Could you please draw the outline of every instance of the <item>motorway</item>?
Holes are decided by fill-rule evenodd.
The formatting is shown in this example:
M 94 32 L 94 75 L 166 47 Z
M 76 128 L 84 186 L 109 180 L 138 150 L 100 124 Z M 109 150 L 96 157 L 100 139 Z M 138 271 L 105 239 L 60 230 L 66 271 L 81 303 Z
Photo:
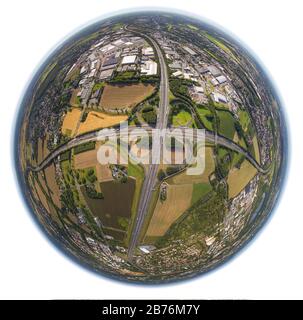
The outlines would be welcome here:
M 46 167 L 55 159 L 61 154 L 81 144 L 93 141 L 103 140 L 103 138 L 112 138 L 115 134 L 119 138 L 123 138 L 126 133 L 126 131 L 119 132 L 119 129 L 116 129 L 110 132 L 104 132 L 104 135 L 102 130 L 98 130 L 81 135 L 70 140 L 67 143 L 63 144 L 50 153 L 40 164 L 34 167 L 30 167 L 31 170 L 37 172 L 42 170 Z M 223 146 L 231 150 L 242 154 L 259 172 L 263 173 L 267 173 L 268 169 L 262 168 L 256 160 L 247 151 L 237 144 L 231 140 L 219 135 L 215 135 L 212 131 L 204 130 L 205 134 L 205 142 L 207 142 Z M 141 126 L 149 135 L 155 129 L 147 126 Z M 176 139 L 181 139 L 185 136 L 183 131 L 174 135 Z M 139 129 L 135 126 L 128 126 L 129 132 L 134 129 Z M 169 129 L 179 129 L 184 130 L 189 128 L 175 127 L 177 128 L 172 127 Z
M 128 259 L 131 260 L 133 256 L 134 251 L 137 245 L 139 236 L 146 216 L 148 212 L 148 206 L 152 197 L 153 189 L 157 179 L 157 175 L 159 164 L 152 163 L 150 164 L 146 173 L 142 188 L 138 205 L 138 209 L 136 217 L 134 222 L 128 249 Z M 160 77 L 159 98 L 159 106 L 157 118 L 156 128 L 161 130 L 167 127 L 168 116 L 169 112 L 169 100 L 168 96 L 169 90 L 169 78 L 166 63 L 164 57 L 160 48 L 157 42 L 151 37 L 141 33 L 137 32 L 139 34 L 144 38 L 149 40 L 152 44 L 157 53 L 158 58 L 160 66 L 160 71 L 161 79 Z M 163 143 L 163 139 L 161 136 L 158 147 L 156 145 L 154 149 L 157 153 L 155 156 L 158 158 L 162 149 Z

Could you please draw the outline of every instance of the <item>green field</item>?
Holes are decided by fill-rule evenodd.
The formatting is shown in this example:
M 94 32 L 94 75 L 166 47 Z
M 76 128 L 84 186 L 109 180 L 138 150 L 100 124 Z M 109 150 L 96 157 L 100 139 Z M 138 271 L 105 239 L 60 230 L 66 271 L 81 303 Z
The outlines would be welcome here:
M 211 111 L 203 107 L 197 107 L 197 109 L 196 109 L 200 117 L 202 122 L 206 129 L 211 130 L 212 132 L 213 128 L 213 124 L 211 120 L 212 116 L 212 115 Z
M 245 133 L 249 129 L 250 125 L 251 125 L 249 115 L 247 111 L 241 110 L 239 112 L 239 121 Z
M 128 169 L 128 175 L 136 179 L 135 189 L 133 202 L 131 212 L 132 210 L 132 214 L 135 214 L 137 210 L 137 207 L 140 195 L 142 185 L 144 178 L 144 170 L 142 166 L 135 164 L 134 164 L 130 161 L 129 160 Z
M 238 60 L 237 59 L 233 53 L 230 48 L 229 48 L 224 44 L 222 40 L 218 40 L 220 39 L 214 37 L 208 33 L 207 32 L 203 32 L 204 35 L 213 43 L 229 55 L 236 60 Z
M 188 112 L 184 110 L 181 110 L 178 114 L 173 116 L 173 126 L 183 126 L 187 125 L 191 122 L 192 118 L 191 114 Z
M 212 190 L 212 188 L 210 184 L 208 183 L 196 183 L 193 185 L 193 189 L 191 203 L 192 204 L 196 203 L 199 199 L 203 198 L 206 194 Z
M 89 141 L 89 142 L 79 145 L 75 147 L 74 148 L 74 154 L 78 154 L 83 152 L 95 149 L 95 141 Z
M 233 140 L 233 139 L 235 132 L 235 120 L 232 115 L 229 111 L 225 111 L 219 110 L 221 111 L 217 111 L 217 113 L 219 120 L 219 134 L 231 140 Z

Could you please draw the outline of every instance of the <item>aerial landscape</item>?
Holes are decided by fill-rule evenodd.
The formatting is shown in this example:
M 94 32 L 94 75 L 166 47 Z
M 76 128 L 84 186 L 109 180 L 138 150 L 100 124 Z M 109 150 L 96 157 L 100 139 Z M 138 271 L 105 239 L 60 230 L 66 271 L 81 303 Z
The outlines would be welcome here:
M 162 12 L 140 12 L 111 17 L 89 26 L 68 39 L 51 54 L 33 78 L 21 104 L 16 136 L 16 168 L 25 199 L 36 219 L 56 245 L 89 269 L 118 279 L 146 283 L 158 283 L 189 278 L 213 269 L 229 259 L 255 235 L 273 210 L 282 187 L 286 164 L 286 132 L 282 106 L 267 76 L 259 64 L 244 47 L 225 33 L 201 21 L 181 15 Z M 183 160 L 187 132 L 202 132 L 204 144 L 200 151 L 197 141 L 192 144 L 194 154 L 203 158 L 204 170 L 198 174 L 188 174 L 194 165 Z M 117 146 L 115 152 L 120 161 L 109 163 L 100 162 L 101 150 L 113 137 Z M 164 137 L 156 139 L 154 134 L 168 129 L 175 133 L 168 146 Z M 131 155 L 151 159 L 151 152 L 159 161 L 143 162 L 133 161 Z M 170 161 L 160 161 L 166 149 L 170 149 Z M 142 130 L 146 136 L 137 137 Z M 108 143 L 107 152 L 113 145 Z

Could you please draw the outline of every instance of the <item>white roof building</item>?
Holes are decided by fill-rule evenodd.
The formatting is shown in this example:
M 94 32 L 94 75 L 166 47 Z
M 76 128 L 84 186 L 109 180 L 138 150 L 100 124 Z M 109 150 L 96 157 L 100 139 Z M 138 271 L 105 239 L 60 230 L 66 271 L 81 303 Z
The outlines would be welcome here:
M 115 41 L 112 43 L 113 45 L 119 47 L 125 44 L 125 42 L 123 40 L 119 39 Z
M 93 46 L 93 48 L 96 48 L 100 46 L 104 43 L 104 40 L 99 41 L 98 43 Z
M 183 76 L 183 75 L 182 71 L 179 70 L 177 71 L 172 74 L 174 77 L 178 77 Z
M 80 69 L 80 74 L 81 74 L 87 71 L 87 67 L 86 66 L 82 66 L 81 71 Z
M 201 86 L 194 86 L 194 89 L 196 93 L 204 93 L 204 88 Z
M 128 55 L 130 56 L 125 56 L 122 60 L 122 65 L 128 64 L 132 64 L 136 63 L 137 57 L 136 55 Z
M 146 47 L 148 48 L 143 48 L 142 50 L 142 54 L 148 56 L 152 56 L 154 55 L 154 51 L 152 47 Z
M 220 103 L 218 102 L 227 103 L 227 99 L 226 96 L 225 96 L 222 94 L 217 92 L 213 92 L 211 95 L 214 101 Z
M 97 69 L 92 69 L 94 70 L 91 70 L 88 77 L 91 78 L 89 77 L 94 77 L 97 71 L 95 70 Z
M 217 86 L 219 83 L 217 79 L 216 78 L 212 78 L 211 81 L 211 83 L 215 86 Z
M 149 60 L 145 62 L 141 67 L 141 73 L 147 75 L 156 75 L 157 73 L 157 63 L 151 60 Z
M 226 82 L 227 80 L 227 78 L 225 76 L 221 75 L 217 77 L 216 76 L 217 81 L 221 84 Z
M 126 46 L 130 46 L 133 45 L 133 42 L 128 41 L 126 42 L 125 43 Z
M 210 65 L 209 67 L 208 65 L 208 69 L 213 76 L 217 77 L 221 75 L 221 71 L 215 66 L 214 65 Z
M 183 46 L 183 49 L 188 53 L 191 55 L 196 55 L 196 52 L 194 51 L 190 48 L 186 46 Z
M 111 52 L 117 48 L 111 44 L 109 44 L 105 46 L 100 49 L 101 52 L 105 54 Z

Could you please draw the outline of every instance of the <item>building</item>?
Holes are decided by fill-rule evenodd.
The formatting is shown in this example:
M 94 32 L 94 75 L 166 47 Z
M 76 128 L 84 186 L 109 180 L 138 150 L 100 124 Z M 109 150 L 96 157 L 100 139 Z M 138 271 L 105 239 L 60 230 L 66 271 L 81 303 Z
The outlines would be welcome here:
M 118 63 L 118 59 L 114 56 L 116 55 L 112 55 L 110 56 L 104 60 L 104 61 L 101 68 L 102 71 L 105 70 L 114 68 L 117 64 Z
M 108 55 L 112 53 L 117 50 L 116 46 L 112 45 L 113 44 L 109 44 L 105 46 L 100 49 L 100 50 L 102 53 L 103 54 L 107 56 Z
M 226 82 L 227 80 L 227 78 L 225 76 L 221 75 L 217 77 L 216 78 L 220 85 L 221 84 L 222 84 Z
M 194 91 L 197 93 L 204 93 L 204 88 L 201 86 L 194 86 Z
M 142 66 L 141 64 L 141 74 L 148 75 L 156 75 L 157 73 L 157 63 L 151 60 L 147 60 Z
M 228 102 L 226 96 L 222 94 L 217 92 L 213 92 L 211 95 L 212 98 L 214 102 L 221 103 L 219 102 L 223 103 L 227 103 Z
M 101 71 L 101 72 L 99 76 L 100 81 L 101 80 L 110 79 L 112 77 L 114 70 L 114 68 L 110 69 L 108 69 Z
M 217 79 L 216 78 L 212 78 L 211 81 L 211 83 L 215 86 L 217 86 L 219 83 Z
M 153 57 L 154 55 L 154 51 L 152 47 L 146 47 L 148 48 L 143 48 L 142 50 L 142 54 L 149 57 Z
M 124 65 L 131 64 L 135 64 L 137 60 L 137 56 L 135 55 L 129 55 L 124 57 L 123 58 L 121 64 Z
M 188 53 L 193 56 L 197 54 L 197 53 L 190 48 L 186 46 L 183 46 L 183 49 Z
M 177 61 L 173 61 L 169 66 L 172 70 L 173 69 L 181 70 L 182 68 L 181 62 Z
M 98 70 L 95 69 L 91 70 L 88 76 L 88 78 L 95 77 L 97 72 L 97 71 Z
M 182 71 L 179 70 L 175 72 L 171 75 L 175 77 L 179 77 L 183 76 L 183 75 Z
M 80 74 L 82 74 L 86 72 L 87 72 L 88 68 L 84 65 L 85 66 L 82 66 L 80 70 Z
M 208 65 L 208 69 L 213 76 L 216 77 L 220 76 L 221 75 L 221 71 L 215 66 L 214 65 L 210 65 L 209 67 Z

